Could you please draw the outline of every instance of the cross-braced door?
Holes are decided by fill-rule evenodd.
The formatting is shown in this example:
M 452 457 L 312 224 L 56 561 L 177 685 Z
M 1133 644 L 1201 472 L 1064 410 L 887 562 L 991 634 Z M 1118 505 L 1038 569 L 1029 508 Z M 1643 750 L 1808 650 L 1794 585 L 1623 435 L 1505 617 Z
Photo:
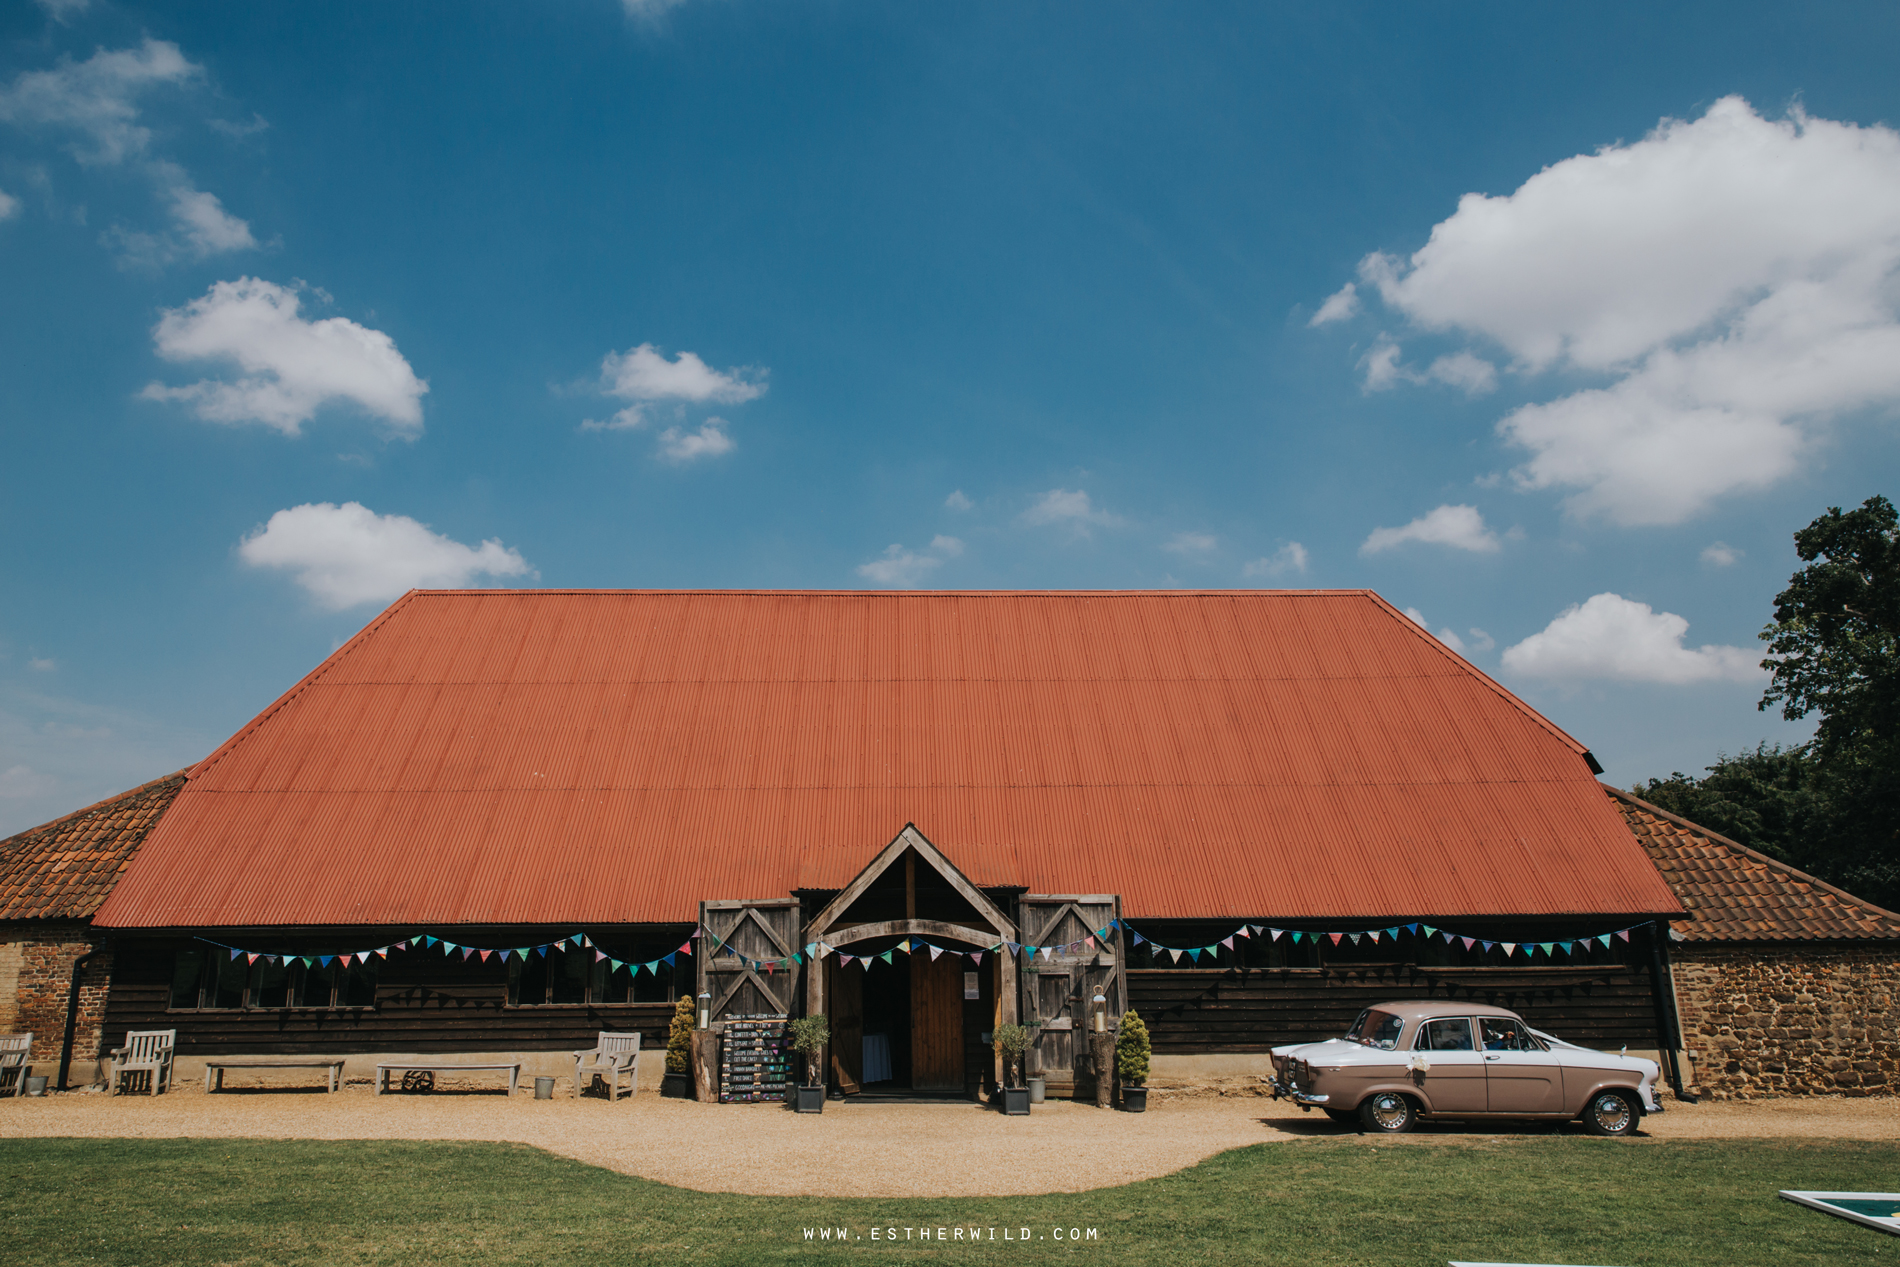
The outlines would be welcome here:
M 700 908 L 700 925 L 704 932 L 696 959 L 698 992 L 711 994 L 711 1020 L 716 1024 L 743 1016 L 795 1015 L 802 975 L 798 966 L 787 962 L 796 951 L 800 908 L 795 898 L 739 901 L 702 901 Z
M 1029 895 L 1020 899 L 1019 915 L 1024 944 L 1039 948 L 1032 961 L 1025 962 L 1022 978 L 1023 1024 L 1040 1027 L 1030 1060 L 1030 1073 L 1041 1073 L 1050 1091 L 1072 1092 L 1079 1083 L 1091 1086 L 1095 1072 L 1086 1033 L 1091 1023 L 1091 1003 L 1096 993 L 1104 994 L 1111 1026 L 1124 1010 L 1126 989 L 1120 935 L 1113 930 L 1107 939 L 1099 934 L 1121 915 L 1117 895 Z

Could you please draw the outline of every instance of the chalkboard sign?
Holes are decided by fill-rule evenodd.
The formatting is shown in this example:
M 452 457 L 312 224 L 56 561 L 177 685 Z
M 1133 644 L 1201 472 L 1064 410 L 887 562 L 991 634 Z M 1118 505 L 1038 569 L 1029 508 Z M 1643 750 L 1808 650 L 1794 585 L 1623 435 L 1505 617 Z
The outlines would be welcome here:
M 786 1030 L 787 1015 L 754 1015 L 728 1016 L 722 1038 L 719 1099 L 721 1103 L 784 1101 L 792 1088 L 792 1053 L 787 1045 Z

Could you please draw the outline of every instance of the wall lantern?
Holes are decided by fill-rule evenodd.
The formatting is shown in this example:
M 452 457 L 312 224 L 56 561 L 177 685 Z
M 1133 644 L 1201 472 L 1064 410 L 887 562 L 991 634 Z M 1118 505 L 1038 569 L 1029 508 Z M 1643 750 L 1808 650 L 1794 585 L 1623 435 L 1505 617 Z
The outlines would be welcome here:
M 1106 1031 L 1106 1000 L 1104 994 L 1098 993 L 1093 997 L 1094 1013 L 1094 1022 L 1093 1027 L 1095 1032 L 1102 1033 Z
M 711 997 L 709 992 L 702 992 L 699 996 L 699 1028 L 703 1030 L 709 1028 L 710 1020 Z

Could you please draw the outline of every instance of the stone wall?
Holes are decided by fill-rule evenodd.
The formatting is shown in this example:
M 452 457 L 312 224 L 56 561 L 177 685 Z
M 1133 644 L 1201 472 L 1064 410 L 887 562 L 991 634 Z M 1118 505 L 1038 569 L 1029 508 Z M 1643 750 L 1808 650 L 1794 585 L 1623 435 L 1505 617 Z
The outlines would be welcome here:
M 1871 945 L 1791 943 L 1737 947 L 1678 942 L 1671 950 L 1678 1006 L 1690 1061 L 1684 1074 L 1698 1092 L 1717 1100 L 1786 1095 L 1840 1094 L 1857 1096 L 1900 1094 L 1900 945 L 1878 943 Z
M 53 1078 L 63 1042 L 73 962 L 94 947 L 88 926 L 79 922 L 33 921 L 0 925 L 0 986 L 9 986 L 0 1000 L 0 1026 L 7 1032 L 31 1031 L 34 1035 L 32 1062 Z M 74 1046 L 73 1082 L 90 1081 L 95 1058 L 100 1054 L 107 988 L 112 966 L 111 951 L 102 947 L 83 971 Z

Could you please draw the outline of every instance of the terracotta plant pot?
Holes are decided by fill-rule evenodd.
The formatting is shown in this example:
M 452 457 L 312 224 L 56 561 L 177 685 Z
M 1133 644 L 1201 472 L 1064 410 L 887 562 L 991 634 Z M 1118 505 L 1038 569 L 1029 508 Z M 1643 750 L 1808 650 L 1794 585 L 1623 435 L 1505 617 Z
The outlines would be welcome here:
M 1145 1112 L 1147 1090 L 1145 1086 L 1124 1085 L 1122 1089 L 1122 1106 L 1125 1112 Z
M 795 1111 L 799 1113 L 822 1113 L 827 1092 L 823 1085 L 813 1086 L 800 1085 L 796 1089 Z
M 1016 1088 L 1012 1087 L 1002 1090 L 1002 1107 L 1005 1115 L 1030 1115 L 1030 1090 L 1026 1087 Z

